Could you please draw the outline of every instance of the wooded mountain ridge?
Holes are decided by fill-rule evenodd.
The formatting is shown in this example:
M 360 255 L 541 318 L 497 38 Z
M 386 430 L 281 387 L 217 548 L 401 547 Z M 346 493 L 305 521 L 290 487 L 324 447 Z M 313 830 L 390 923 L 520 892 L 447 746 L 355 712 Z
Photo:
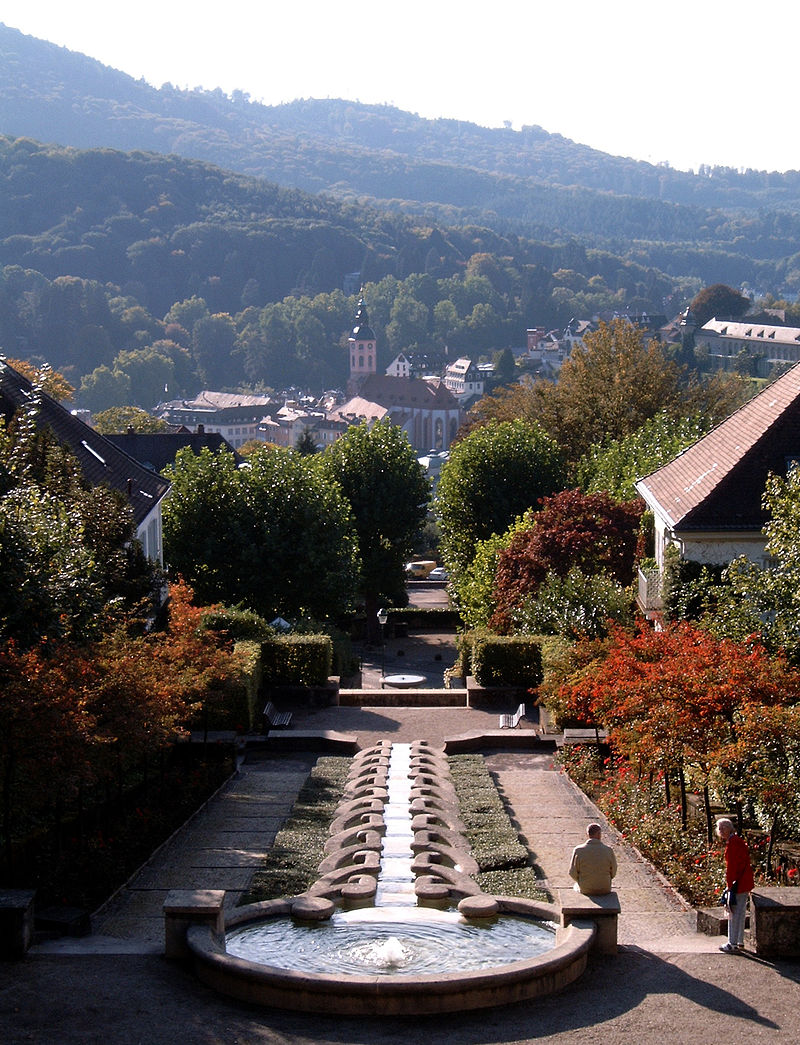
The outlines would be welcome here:
M 89 59 L 0 27 L 0 352 L 53 363 L 80 389 L 80 402 L 95 409 L 132 402 L 149 409 L 165 388 L 192 395 L 201 387 L 285 387 L 292 382 L 319 389 L 342 385 L 347 375 L 342 338 L 353 322 L 359 286 L 366 285 L 371 323 L 379 336 L 379 366 L 406 350 L 488 358 L 501 349 L 522 347 L 527 326 L 555 327 L 603 312 L 677 314 L 704 284 L 721 283 L 793 297 L 800 284 L 800 207 L 794 209 L 794 175 L 752 176 L 763 196 L 732 172 L 702 178 L 604 156 L 538 129 L 493 131 L 452 121 L 427 121 L 391 108 L 344 102 L 299 102 L 270 109 L 218 91 L 157 90 Z M 687 196 L 723 182 L 749 205 L 725 210 L 666 198 L 668 185 L 683 186 Z M 644 184 L 659 170 L 665 199 L 623 194 L 624 179 L 639 172 Z M 789 201 L 781 211 L 755 205 L 768 191 Z M 585 168 L 588 186 L 559 184 Z
M 181 155 L 280 184 L 412 214 L 439 225 L 474 224 L 550 243 L 575 238 L 675 276 L 692 276 L 704 282 L 751 283 L 759 290 L 794 289 L 800 264 L 795 256 L 800 226 L 800 172 L 773 173 L 705 167 L 696 175 L 602 153 L 536 127 L 491 129 L 456 120 L 427 120 L 391 107 L 338 100 L 303 100 L 272 107 L 254 103 L 242 92 L 180 90 L 167 83 L 159 90 L 84 56 L 0 26 L 0 133 L 84 148 L 106 147 Z

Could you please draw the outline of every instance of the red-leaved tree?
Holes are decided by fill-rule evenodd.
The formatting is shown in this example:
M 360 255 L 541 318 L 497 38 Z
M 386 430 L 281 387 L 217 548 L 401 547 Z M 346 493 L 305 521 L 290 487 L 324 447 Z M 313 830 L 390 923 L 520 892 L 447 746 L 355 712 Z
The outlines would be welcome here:
M 542 499 L 532 527 L 513 536 L 508 548 L 500 552 L 493 591 L 496 608 L 490 625 L 503 633 L 510 630 L 514 611 L 529 596 L 535 594 L 550 572 L 563 577 L 575 566 L 588 576 L 602 573 L 623 584 L 632 581 L 643 503 L 639 501 L 619 503 L 603 492 L 586 494 L 574 488 Z
M 800 700 L 800 673 L 780 657 L 770 656 L 758 642 L 742 643 L 719 639 L 682 621 L 659 632 L 647 627 L 635 633 L 613 631 L 605 659 L 592 661 L 580 676 L 565 684 L 559 695 L 568 712 L 606 727 L 615 749 L 643 770 L 663 769 L 667 782 L 672 775 L 680 783 L 683 812 L 686 816 L 685 775 L 687 767 L 703 789 L 709 835 L 711 831 L 709 784 L 714 779 L 722 798 L 739 807 L 748 794 L 748 766 L 753 761 L 752 742 L 755 734 L 743 725 L 752 720 L 755 708 L 769 709 L 797 704 Z M 751 737 L 750 748 L 742 745 L 746 737 Z

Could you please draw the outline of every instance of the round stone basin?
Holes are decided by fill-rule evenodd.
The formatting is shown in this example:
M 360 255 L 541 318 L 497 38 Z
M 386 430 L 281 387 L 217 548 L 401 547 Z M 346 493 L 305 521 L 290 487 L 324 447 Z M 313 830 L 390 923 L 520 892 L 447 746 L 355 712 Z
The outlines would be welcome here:
M 398 910 L 373 908 L 337 913 L 329 920 L 312 924 L 273 919 L 249 923 L 226 934 L 226 953 L 251 961 L 287 969 L 337 975 L 362 975 L 398 976 L 443 972 L 460 972 L 497 967 L 515 960 L 539 956 L 554 947 L 555 928 L 539 921 L 515 917 L 484 919 L 469 922 L 456 912 L 415 907 Z
M 544 923 L 556 920 L 554 906 L 520 898 L 497 898 L 502 914 L 497 918 L 466 921 L 456 913 L 424 908 L 376 918 L 374 908 L 335 914 L 330 924 L 298 925 L 290 918 L 290 901 L 269 901 L 243 909 L 227 922 L 225 939 L 221 939 L 207 926 L 190 927 L 187 938 L 198 977 L 220 992 L 242 1000 L 280 1008 L 345 1015 L 415 1015 L 460 1011 L 512 1003 L 561 990 L 584 972 L 590 945 L 596 931 L 593 922 L 575 922 L 559 932 L 559 941 Z M 298 930 L 310 951 L 318 951 L 317 941 L 325 941 L 323 961 L 315 956 L 310 969 L 305 944 L 292 939 Z M 464 954 L 473 949 L 477 955 L 471 968 L 464 968 Z M 521 952 L 521 940 L 528 939 L 531 951 Z M 246 940 L 247 957 L 239 952 Z
M 400 689 L 417 687 L 423 684 L 426 680 L 425 675 L 413 674 L 391 674 L 383 677 L 382 684 L 391 688 L 396 688 Z

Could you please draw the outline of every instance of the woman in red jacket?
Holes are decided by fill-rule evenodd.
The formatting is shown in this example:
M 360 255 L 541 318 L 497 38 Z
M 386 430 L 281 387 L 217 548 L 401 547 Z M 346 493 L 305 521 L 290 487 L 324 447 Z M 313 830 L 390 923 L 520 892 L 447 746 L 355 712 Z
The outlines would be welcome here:
M 716 823 L 716 833 L 725 844 L 726 885 L 728 892 L 728 902 L 726 906 L 728 913 L 728 943 L 719 948 L 725 953 L 741 953 L 744 949 L 744 931 L 748 895 L 754 886 L 754 881 L 748 848 L 745 842 L 735 831 L 734 823 L 729 819 L 723 818 Z

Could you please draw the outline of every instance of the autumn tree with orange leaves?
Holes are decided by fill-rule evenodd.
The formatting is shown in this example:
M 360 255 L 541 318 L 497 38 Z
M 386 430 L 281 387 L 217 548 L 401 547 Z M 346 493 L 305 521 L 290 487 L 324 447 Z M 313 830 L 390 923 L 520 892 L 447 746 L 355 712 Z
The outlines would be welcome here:
M 169 618 L 164 629 L 143 634 L 126 619 L 109 620 L 101 638 L 94 642 L 79 644 L 46 640 L 27 650 L 10 641 L 0 649 L 0 819 L 6 863 L 10 864 L 12 840 L 24 834 L 33 820 L 51 817 L 85 789 L 104 781 L 118 782 L 131 765 L 158 752 L 184 732 L 187 720 L 209 691 L 213 691 L 237 668 L 230 645 L 200 625 L 203 610 L 193 605 L 191 588 L 179 581 L 171 587 Z
M 800 673 L 783 658 L 769 655 L 759 643 L 719 640 L 707 632 L 682 622 L 660 631 L 644 628 L 636 633 L 614 630 L 602 656 L 586 664 L 579 674 L 564 682 L 558 695 L 568 713 L 608 729 L 611 745 L 644 773 L 662 769 L 666 783 L 676 779 L 681 790 L 682 812 L 686 820 L 686 776 L 704 795 L 708 831 L 711 835 L 711 794 L 740 813 L 746 802 L 775 810 L 773 773 L 752 774 L 754 764 L 765 767 L 769 761 L 755 725 L 759 716 L 795 719 L 794 709 L 800 702 Z M 786 759 L 797 758 L 794 748 Z

